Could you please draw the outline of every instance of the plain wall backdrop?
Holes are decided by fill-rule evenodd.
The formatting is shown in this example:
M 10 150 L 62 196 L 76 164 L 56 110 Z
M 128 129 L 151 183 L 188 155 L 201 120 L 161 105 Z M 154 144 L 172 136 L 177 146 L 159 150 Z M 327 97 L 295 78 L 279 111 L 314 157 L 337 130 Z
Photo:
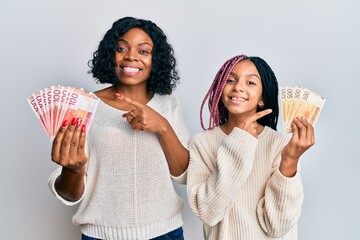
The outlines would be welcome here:
M 50 161 L 51 144 L 25 99 L 35 91 L 57 84 L 81 87 L 88 91 L 94 91 L 107 86 L 97 84 L 88 73 L 87 63 L 105 33 L 118 18 L 129 16 L 151 19 L 164 30 L 175 50 L 182 82 L 175 93 L 181 101 L 188 127 L 192 134 L 201 130 L 199 122 L 199 107 L 204 96 L 222 63 L 236 54 L 256 55 L 265 59 L 275 71 L 280 85 L 301 86 L 306 87 L 324 96 L 327 100 L 316 125 L 316 144 L 301 159 L 302 178 L 305 189 L 305 199 L 299 225 L 299 239 L 305 240 L 360 239 L 360 159 L 359 155 L 360 141 L 359 85 L 360 46 L 360 2 L 356 0 L 313 0 L 291 1 L 281 0 L 265 1 L 211 1 L 200 0 L 196 1 L 142 0 L 133 1 L 107 0 L 102 1 L 86 0 L 71 1 L 31 0 L 0 0 L 0 68 L 1 92 L 0 160 L 0 238 L 12 240 L 28 239 L 47 240 L 80 240 L 80 233 L 77 226 L 72 225 L 71 218 L 77 207 L 66 207 L 52 195 L 47 185 L 47 178 L 56 165 Z M 186 202 L 183 216 L 186 240 L 202 240 L 202 223 L 194 216 Z M 186 200 L 185 186 L 176 185 L 179 194 Z M 282 131 L 281 122 L 277 130 Z

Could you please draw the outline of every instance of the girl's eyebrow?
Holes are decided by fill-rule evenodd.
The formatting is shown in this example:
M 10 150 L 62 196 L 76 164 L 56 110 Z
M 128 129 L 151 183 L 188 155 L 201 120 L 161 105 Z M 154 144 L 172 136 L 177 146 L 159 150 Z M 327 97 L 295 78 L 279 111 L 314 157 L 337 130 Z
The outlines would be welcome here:
M 247 76 L 251 77 L 255 77 L 260 80 L 261 80 L 259 76 L 256 74 L 248 74 Z
M 257 74 L 253 74 L 251 73 L 244 76 L 249 77 L 255 77 L 260 80 L 261 80 L 259 76 Z M 237 78 L 238 78 L 238 76 L 235 72 L 231 72 L 230 75 L 231 76 Z
M 235 72 L 231 72 L 230 75 L 231 76 L 235 77 L 236 78 L 237 78 L 237 74 Z

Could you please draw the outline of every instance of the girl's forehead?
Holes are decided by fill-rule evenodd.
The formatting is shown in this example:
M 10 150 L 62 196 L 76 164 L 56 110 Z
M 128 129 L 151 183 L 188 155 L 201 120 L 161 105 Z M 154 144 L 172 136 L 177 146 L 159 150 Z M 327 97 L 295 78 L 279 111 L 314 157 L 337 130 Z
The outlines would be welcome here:
M 236 65 L 235 63 L 234 69 L 237 68 L 237 69 L 242 68 L 255 68 L 256 70 L 256 65 L 255 67 L 254 63 L 247 59 L 239 61 Z
M 258 71 L 254 63 L 249 60 L 241 60 L 241 61 L 237 63 L 234 67 L 231 72 L 233 73 L 240 74 L 247 73 L 251 73 L 259 75 Z

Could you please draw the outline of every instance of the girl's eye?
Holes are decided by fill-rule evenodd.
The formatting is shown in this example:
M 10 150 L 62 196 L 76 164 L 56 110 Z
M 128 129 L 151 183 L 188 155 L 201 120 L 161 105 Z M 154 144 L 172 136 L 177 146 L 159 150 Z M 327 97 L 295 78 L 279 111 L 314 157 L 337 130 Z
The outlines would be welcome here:
M 119 52 L 125 52 L 126 50 L 126 48 L 119 46 L 117 48 L 118 53 Z
M 250 85 L 256 85 L 255 82 L 251 81 L 248 81 L 247 84 Z
M 231 79 L 229 79 L 228 78 L 227 83 L 235 83 L 235 80 Z

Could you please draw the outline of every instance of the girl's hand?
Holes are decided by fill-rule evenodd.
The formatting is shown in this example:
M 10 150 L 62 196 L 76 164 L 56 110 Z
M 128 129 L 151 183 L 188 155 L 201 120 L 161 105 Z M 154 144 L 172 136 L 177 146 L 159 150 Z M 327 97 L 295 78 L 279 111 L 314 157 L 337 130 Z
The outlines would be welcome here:
M 148 106 L 133 100 L 132 99 L 121 94 L 116 94 L 116 97 L 122 101 L 126 101 L 133 109 L 123 115 L 134 130 L 141 130 L 139 131 L 146 130 L 158 134 L 159 134 L 167 129 L 165 128 L 169 125 L 167 120 L 161 115 L 157 112 Z
M 262 111 L 257 112 L 246 120 L 241 126 L 237 126 L 245 131 L 246 131 L 252 135 L 257 138 L 258 136 L 257 127 L 258 125 L 257 120 L 271 113 L 272 111 L 271 109 L 267 109 Z
M 281 155 L 282 159 L 280 165 L 280 171 L 286 176 L 292 176 L 296 174 L 297 168 L 297 164 L 299 159 L 302 154 L 312 146 L 315 142 L 314 133 L 314 129 L 312 125 L 303 117 L 298 117 L 293 120 L 292 126 L 293 134 L 289 142 L 282 151 Z
M 67 121 L 65 120 L 62 125 L 57 134 L 53 142 L 51 155 L 52 157 L 52 161 L 62 166 L 67 169 L 72 171 L 76 173 L 79 172 L 84 172 L 84 167 L 87 162 L 87 157 L 85 153 L 85 125 L 81 125 L 81 119 L 77 118 L 73 118 L 71 123 L 69 126 Z

